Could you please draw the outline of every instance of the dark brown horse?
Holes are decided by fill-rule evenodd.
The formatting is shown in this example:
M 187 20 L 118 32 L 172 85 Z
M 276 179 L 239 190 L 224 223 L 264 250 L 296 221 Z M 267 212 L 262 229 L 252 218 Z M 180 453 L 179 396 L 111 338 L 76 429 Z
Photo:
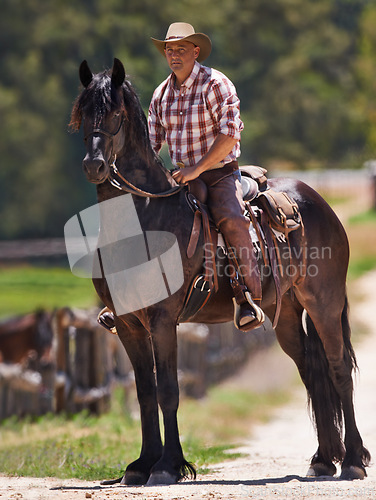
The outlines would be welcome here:
M 122 479 L 122 484 L 171 484 L 190 474 L 195 476 L 194 468 L 184 458 L 180 442 L 177 419 L 179 396 L 177 373 L 177 351 L 176 326 L 189 285 L 202 268 L 203 262 L 202 244 L 191 259 L 186 258 L 186 250 L 194 216 L 186 201 L 184 190 L 170 197 L 159 197 L 154 194 L 169 192 L 176 184 L 153 152 L 148 138 L 147 123 L 137 96 L 125 76 L 123 65 L 115 58 L 112 70 L 93 75 L 85 60 L 80 67 L 80 78 L 84 88 L 74 104 L 70 125 L 77 131 L 83 121 L 87 153 L 83 161 L 83 167 L 88 180 L 97 185 L 98 202 L 121 196 L 132 196 L 143 231 L 166 231 L 175 234 L 180 247 L 184 273 L 184 285 L 167 299 L 136 311 L 115 317 L 117 331 L 133 365 L 141 413 L 142 445 L 140 457 L 128 466 Z M 280 243 L 284 273 L 281 283 L 283 296 L 281 313 L 276 333 L 280 345 L 296 364 L 310 400 L 318 436 L 318 448 L 311 461 L 309 472 L 310 476 L 335 475 L 335 462 L 342 465 L 341 477 L 347 479 L 364 478 L 370 455 L 363 445 L 354 417 L 352 370 L 357 366 L 351 344 L 346 289 L 346 278 L 349 255 L 348 241 L 344 229 L 333 211 L 317 193 L 301 181 L 286 179 L 273 179 L 269 184 L 276 190 L 286 191 L 298 204 L 304 224 L 306 240 L 306 273 L 299 266 L 300 234 L 297 230 L 290 239 L 292 259 L 285 257 L 286 243 Z M 195 322 L 218 323 L 233 320 L 232 295 L 227 276 L 221 275 L 219 290 L 194 318 Z M 276 297 L 273 281 L 259 262 L 263 279 L 263 296 L 262 307 L 270 318 L 274 313 Z M 104 276 L 93 280 L 99 297 L 113 311 L 114 305 Z M 141 191 L 129 188 L 131 195 L 111 184 L 115 157 L 118 172 Z M 158 414 L 158 404 L 163 413 L 164 439 L 162 444 Z M 345 426 L 344 440 L 341 433 L 343 421 Z
M 0 323 L 0 361 L 12 363 L 22 363 L 30 354 L 35 353 L 38 359 L 48 354 L 48 352 L 52 345 L 53 335 L 50 315 L 42 310 L 37 312 L 28 314 L 24 316 L 12 318 Z

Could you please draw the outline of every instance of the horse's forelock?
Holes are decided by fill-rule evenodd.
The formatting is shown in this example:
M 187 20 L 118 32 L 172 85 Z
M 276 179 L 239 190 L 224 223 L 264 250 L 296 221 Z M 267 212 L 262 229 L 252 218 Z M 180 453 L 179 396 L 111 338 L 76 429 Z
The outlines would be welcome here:
M 106 114 L 112 110 L 123 106 L 121 96 L 115 90 L 111 84 L 110 72 L 106 71 L 101 73 L 94 75 L 92 80 L 88 86 L 81 93 L 75 101 L 71 115 L 70 128 L 75 131 L 79 130 L 83 116 L 89 117 L 97 127 L 101 123 Z

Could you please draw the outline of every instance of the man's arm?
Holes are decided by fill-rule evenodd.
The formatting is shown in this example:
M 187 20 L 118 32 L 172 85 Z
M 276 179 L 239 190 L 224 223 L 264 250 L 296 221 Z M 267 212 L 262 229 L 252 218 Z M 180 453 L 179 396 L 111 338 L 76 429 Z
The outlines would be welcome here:
M 174 172 L 172 175 L 176 182 L 183 183 L 193 180 L 201 174 L 220 162 L 230 153 L 238 141 L 238 140 L 226 135 L 219 134 L 216 138 L 210 149 L 208 151 L 197 164 L 191 167 L 187 167 Z
M 149 137 L 152 147 L 156 154 L 158 154 L 161 148 L 165 141 L 165 131 L 159 119 L 157 107 L 157 103 L 160 99 L 158 92 L 159 88 L 157 88 L 153 95 L 151 102 L 149 106 L 148 117 L 148 123 Z

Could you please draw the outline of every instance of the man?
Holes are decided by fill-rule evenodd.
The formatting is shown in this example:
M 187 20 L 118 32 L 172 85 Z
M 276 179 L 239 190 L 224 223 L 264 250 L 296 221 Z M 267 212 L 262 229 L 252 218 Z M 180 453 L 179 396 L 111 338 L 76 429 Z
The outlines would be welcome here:
M 243 128 L 243 124 L 240 118 L 239 101 L 234 84 L 219 71 L 200 65 L 211 53 L 211 42 L 208 36 L 202 33 L 196 33 L 190 24 L 180 22 L 171 24 L 164 40 L 151 39 L 159 51 L 165 57 L 172 73 L 155 91 L 150 104 L 148 122 L 151 143 L 157 154 L 166 141 L 172 162 L 176 167 L 184 163 L 184 167 L 174 171 L 172 175 L 177 183 L 187 183 L 197 178 L 203 179 L 208 188 L 208 205 L 216 225 L 235 254 L 244 283 L 251 295 L 243 293 L 243 300 L 238 301 L 240 308 L 237 315 L 236 326 L 241 329 L 247 331 L 260 325 L 264 320 L 264 313 L 254 301 L 261 301 L 261 285 L 257 263 L 249 230 L 249 221 L 244 215 L 244 205 L 237 159 L 240 154 L 240 134 Z

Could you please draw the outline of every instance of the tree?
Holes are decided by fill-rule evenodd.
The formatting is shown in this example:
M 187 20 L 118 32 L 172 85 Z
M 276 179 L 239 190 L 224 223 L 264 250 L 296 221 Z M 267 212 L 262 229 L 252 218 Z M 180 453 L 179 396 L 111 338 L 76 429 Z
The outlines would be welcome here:
M 0 22 L 0 159 L 0 238 L 62 236 L 65 222 L 75 213 L 95 202 L 95 188 L 87 183 L 80 167 L 84 151 L 81 134 L 70 135 L 67 127 L 72 104 L 79 90 L 78 66 L 85 58 L 96 72 L 112 66 L 113 56 L 121 59 L 146 111 L 154 89 L 168 74 L 168 66 L 149 39 L 150 35 L 163 38 L 170 22 L 185 20 L 212 37 L 213 50 L 207 64 L 225 72 L 237 86 L 245 129 L 242 135 L 242 163 L 257 162 L 270 169 L 288 164 L 302 168 L 345 165 L 358 166 L 376 144 L 376 127 L 374 95 L 376 41 L 373 28 L 376 19 L 375 8 L 368 0 L 251 0 L 182 0 L 178 3 L 170 0 L 157 4 L 154 0 L 83 0 L 78 3 L 73 0 L 3 0 Z

